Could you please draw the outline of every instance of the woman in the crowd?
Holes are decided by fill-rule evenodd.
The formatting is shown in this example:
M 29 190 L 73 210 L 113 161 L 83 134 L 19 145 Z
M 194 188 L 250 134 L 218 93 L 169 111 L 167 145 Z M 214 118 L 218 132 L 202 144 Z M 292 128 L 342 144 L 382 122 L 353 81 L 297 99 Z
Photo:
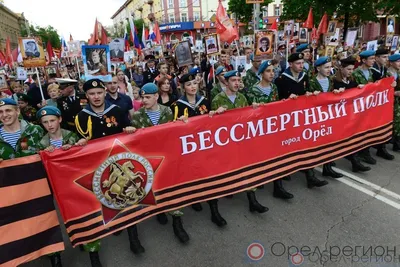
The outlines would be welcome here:
M 159 90 L 159 94 L 158 103 L 162 105 L 170 107 L 177 99 L 172 93 L 172 88 L 170 82 L 167 78 L 163 77 L 158 80 L 157 85 Z
M 143 67 L 141 66 L 134 67 L 134 72 L 132 74 L 132 79 L 136 84 L 139 88 L 143 85 Z
M 118 92 L 122 94 L 125 94 L 131 97 L 131 100 L 133 97 L 133 93 L 131 84 L 128 82 L 127 81 L 124 71 L 123 71 L 119 69 L 117 72 L 118 84 L 119 89 Z

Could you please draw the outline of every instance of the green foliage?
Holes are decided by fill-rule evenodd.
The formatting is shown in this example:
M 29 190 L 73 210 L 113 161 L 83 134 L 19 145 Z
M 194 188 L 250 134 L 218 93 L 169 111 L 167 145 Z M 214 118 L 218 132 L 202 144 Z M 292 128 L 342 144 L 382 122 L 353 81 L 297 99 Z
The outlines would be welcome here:
M 30 36 L 40 37 L 44 44 L 45 43 L 50 42 L 53 48 L 60 48 L 61 46 L 60 41 L 60 37 L 56 30 L 51 26 L 50 25 L 46 27 L 35 26 L 29 25 Z M 21 32 L 21 36 L 23 37 L 27 37 L 28 35 L 28 31 L 26 27 L 22 27 Z

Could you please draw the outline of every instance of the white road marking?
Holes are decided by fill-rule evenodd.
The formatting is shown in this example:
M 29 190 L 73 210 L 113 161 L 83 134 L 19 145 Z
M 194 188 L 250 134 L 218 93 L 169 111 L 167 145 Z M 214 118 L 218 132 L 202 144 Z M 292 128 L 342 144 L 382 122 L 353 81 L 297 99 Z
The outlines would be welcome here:
M 377 199 L 399 210 L 400 210 L 400 203 L 399 203 L 381 195 L 383 193 L 392 198 L 396 200 L 400 201 L 400 195 L 384 188 L 380 186 L 370 182 L 355 175 L 338 168 L 333 167 L 334 170 L 344 175 L 344 177 L 336 179 L 335 180 L 339 181 L 351 187 Z M 322 173 L 322 170 L 319 166 L 314 169 Z M 361 184 L 374 190 L 373 191 L 364 187 L 358 184 Z

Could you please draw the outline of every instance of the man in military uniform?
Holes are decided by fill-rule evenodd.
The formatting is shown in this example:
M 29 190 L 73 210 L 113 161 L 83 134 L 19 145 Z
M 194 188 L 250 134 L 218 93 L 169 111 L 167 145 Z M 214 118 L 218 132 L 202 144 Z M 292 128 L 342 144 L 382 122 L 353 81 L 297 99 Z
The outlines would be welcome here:
M 244 87 L 247 89 L 251 88 L 254 85 L 258 82 L 260 81 L 260 77 L 256 74 L 258 73 L 258 69 L 261 63 L 261 60 L 253 56 L 252 61 L 252 67 L 246 71 L 246 75 L 243 78 Z
M 147 70 L 143 73 L 143 84 L 150 83 L 148 82 L 153 82 L 154 80 L 159 74 L 158 70 L 156 68 L 155 57 L 152 55 L 147 55 L 144 60 L 148 60 L 146 66 L 147 66 Z
M 271 60 L 269 60 L 262 63 L 258 69 L 258 75 L 261 76 L 261 81 L 257 83 L 251 88 L 247 91 L 245 95 L 247 99 L 249 104 L 255 105 L 269 103 L 274 102 L 279 100 L 278 91 L 276 85 L 272 83 L 274 76 L 274 67 Z M 293 194 L 286 191 L 283 186 L 282 179 L 277 179 L 279 180 L 274 180 L 274 189 L 273 196 L 277 198 L 288 199 L 293 198 Z
M 388 73 L 395 78 L 396 83 L 395 90 L 394 112 L 393 133 L 393 151 L 400 151 L 400 54 L 394 54 L 389 57 L 390 66 L 388 70 Z
M 170 108 L 159 104 L 157 101 L 159 96 L 158 92 L 158 88 L 155 84 L 151 83 L 147 83 L 141 88 L 140 93 L 143 102 L 143 106 L 137 111 L 133 114 L 131 124 L 136 128 L 144 128 L 162 124 L 173 121 L 173 114 Z M 173 219 L 173 229 L 175 236 L 181 241 L 179 242 L 185 243 L 189 241 L 189 237 L 182 224 L 182 220 L 183 212 L 179 210 L 169 212 Z M 168 220 L 167 216 L 163 213 L 157 215 L 157 220 L 162 224 L 166 224 Z
M 226 81 L 224 77 L 226 70 L 224 66 L 220 66 L 216 69 L 215 74 L 215 75 L 217 82 L 211 90 L 211 100 L 215 98 L 215 96 L 219 94 L 220 92 L 225 91 L 226 87 Z
M 289 66 L 283 73 L 282 75 L 275 80 L 276 85 L 278 89 L 279 99 L 296 99 L 298 96 L 305 95 L 306 90 L 309 86 L 308 77 L 306 73 L 304 73 L 304 57 L 303 53 L 293 53 L 288 57 Z M 313 168 L 305 170 L 308 189 L 309 188 L 326 186 L 328 182 L 324 180 L 320 180 L 315 176 Z
M 303 53 L 304 57 L 304 71 L 308 76 L 310 79 L 313 73 L 313 68 L 311 59 L 312 57 L 312 47 L 307 43 L 303 44 L 300 44 L 296 49 L 296 53 Z
M 0 120 L 1 124 L 0 129 L 0 161 L 22 157 L 37 154 L 40 150 L 40 142 L 44 134 L 43 130 L 40 126 L 32 124 L 23 120 L 19 120 L 20 111 L 15 100 L 7 98 L 5 99 L 0 99 Z M 62 266 L 60 253 L 51 253 L 49 257 L 52 267 L 60 267 Z
M 237 91 L 239 91 L 241 77 L 238 71 L 233 70 L 228 72 L 223 76 L 227 82 L 227 87 L 225 91 L 218 94 L 212 101 L 211 105 L 211 109 L 217 113 L 221 113 L 227 110 L 231 109 L 240 108 L 248 106 L 248 103 L 245 96 Z M 249 203 L 249 208 L 251 212 L 256 211 L 259 213 L 263 213 L 268 211 L 269 209 L 263 206 L 257 201 L 255 193 L 256 188 L 247 191 L 247 196 Z
M 317 95 L 320 93 L 333 92 L 333 83 L 330 77 L 330 74 L 332 66 L 332 62 L 330 57 L 323 56 L 316 60 L 314 65 L 317 70 L 317 74 L 313 76 L 310 80 L 310 87 L 306 91 L 306 95 Z M 344 176 L 337 172 L 332 169 L 332 163 L 327 163 L 323 165 L 323 176 L 329 176 L 333 178 L 339 178 Z
M 388 64 L 389 50 L 381 48 L 382 49 L 378 49 L 375 53 L 375 63 L 372 67 L 371 69 L 373 77 L 374 82 L 390 76 L 390 73 L 388 73 L 387 64 Z M 387 160 L 393 160 L 394 156 L 389 153 L 386 149 L 386 145 L 383 143 L 384 144 L 379 144 L 375 146 L 374 146 L 377 150 L 377 156 L 383 158 Z
M 93 79 L 86 82 L 83 87 L 89 104 L 75 116 L 75 122 L 76 128 L 80 136 L 85 139 L 90 140 L 99 138 L 123 132 L 129 133 L 133 133 L 136 129 L 130 126 L 121 109 L 117 106 L 105 101 L 106 87 L 102 81 L 98 79 Z M 96 241 L 83 245 L 84 250 L 89 253 L 92 267 L 102 267 L 98 253 L 100 249 L 100 240 L 96 240 Z M 132 251 L 136 252 L 144 250 L 140 243 L 137 234 L 136 226 L 128 227 L 128 234 Z
M 36 124 L 36 115 L 37 109 L 29 105 L 29 96 L 25 94 L 21 93 L 19 93 L 17 94 L 18 102 L 18 106 L 20 110 L 22 117 L 25 121 Z
M 60 87 L 62 97 L 57 100 L 57 108 L 61 111 L 63 120 L 61 126 L 64 129 L 71 131 L 76 132 L 75 123 L 75 118 L 78 113 L 82 110 L 81 103 L 81 97 L 77 96 L 74 89 L 77 82 L 76 80 L 68 79 L 56 79 L 56 80 Z

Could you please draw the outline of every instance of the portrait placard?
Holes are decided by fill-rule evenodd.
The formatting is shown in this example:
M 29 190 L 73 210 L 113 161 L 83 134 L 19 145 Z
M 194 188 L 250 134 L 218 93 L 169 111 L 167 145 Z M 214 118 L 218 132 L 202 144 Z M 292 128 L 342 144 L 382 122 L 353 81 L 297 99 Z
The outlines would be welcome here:
M 110 58 L 111 62 L 123 62 L 124 60 L 124 55 L 125 39 L 121 38 L 114 38 L 109 44 L 110 54 Z
M 217 34 L 209 34 L 211 35 L 204 36 L 206 50 L 206 54 L 208 55 L 220 53 L 220 48 L 219 39 Z
M 105 82 L 111 82 L 112 78 L 111 73 L 111 64 L 109 46 L 107 45 L 97 45 L 93 46 L 82 46 L 82 53 L 85 75 L 85 79 L 88 80 L 96 78 L 101 80 Z
M 19 45 L 22 58 L 23 62 L 25 68 L 34 67 L 41 67 L 46 66 L 46 60 L 42 42 L 40 38 L 38 37 L 28 37 L 26 38 L 19 38 Z
M 255 57 L 259 58 L 260 59 L 266 59 L 271 58 L 273 54 L 274 38 L 274 32 L 272 31 L 258 31 L 257 33 L 256 31 L 255 42 Z
M 80 57 L 82 56 L 81 47 L 81 43 L 78 39 L 77 41 L 71 41 L 67 43 L 68 47 L 68 53 L 70 57 Z
M 185 66 L 193 64 L 193 60 L 191 50 L 189 41 L 181 41 L 175 48 L 175 52 L 174 50 L 176 61 L 179 67 Z

